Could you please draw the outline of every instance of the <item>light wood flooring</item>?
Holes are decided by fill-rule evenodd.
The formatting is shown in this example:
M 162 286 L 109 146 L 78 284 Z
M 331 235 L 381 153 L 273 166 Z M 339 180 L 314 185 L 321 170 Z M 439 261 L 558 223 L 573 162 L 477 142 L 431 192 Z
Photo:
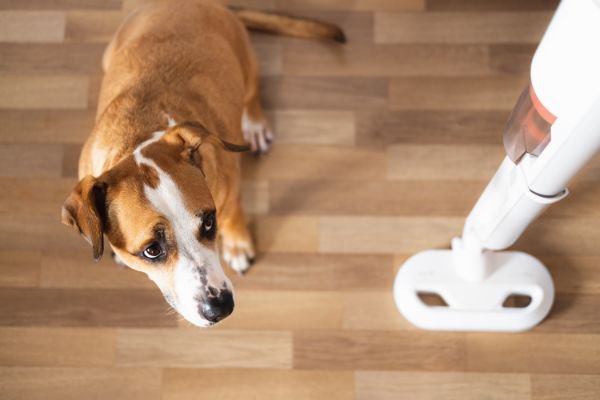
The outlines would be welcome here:
M 149 399 L 359 399 L 431 399 L 600 400 L 600 160 L 595 160 L 571 188 L 573 194 L 535 222 L 515 247 L 540 257 L 551 270 L 558 291 L 551 317 L 533 331 L 522 334 L 433 333 L 414 329 L 396 311 L 390 293 L 395 272 L 406 257 L 422 249 L 447 247 L 503 156 L 501 130 L 527 78 L 529 61 L 558 1 L 552 0 L 238 0 L 233 4 L 318 18 L 342 24 L 350 40 L 346 46 L 253 34 L 262 69 L 262 95 L 278 138 L 272 153 L 263 159 L 243 159 L 245 201 L 260 252 L 258 262 L 246 277 L 233 277 L 238 296 L 235 314 L 213 330 L 191 328 L 170 312 L 158 290 L 141 274 L 115 266 L 108 257 L 94 264 L 87 244 L 59 221 L 60 206 L 76 182 L 76 164 L 81 145 L 92 126 L 101 76 L 100 59 L 104 47 L 126 13 L 145 0 L 0 0 L 0 399 Z

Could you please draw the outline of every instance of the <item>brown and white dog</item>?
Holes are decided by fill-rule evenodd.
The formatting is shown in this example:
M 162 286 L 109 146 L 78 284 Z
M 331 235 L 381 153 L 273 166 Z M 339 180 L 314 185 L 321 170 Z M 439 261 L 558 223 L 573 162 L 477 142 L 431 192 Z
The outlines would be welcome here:
M 344 40 L 343 33 L 333 25 L 243 10 L 233 12 L 217 3 L 200 0 L 177 0 L 147 5 L 133 13 L 122 25 L 108 46 L 103 57 L 104 78 L 101 90 L 95 127 L 83 148 L 79 164 L 79 182 L 63 205 L 62 222 L 76 228 L 92 246 L 94 259 L 99 259 L 103 253 L 103 239 L 106 235 L 117 261 L 146 274 L 159 287 L 168 303 L 186 319 L 197 326 L 210 326 L 232 313 L 234 305 L 231 283 L 222 269 L 216 239 L 220 236 L 223 259 L 237 272 L 244 273 L 256 255 L 240 202 L 240 152 L 249 149 L 257 153 L 267 152 L 273 137 L 259 102 L 257 65 L 245 27 L 294 36 Z

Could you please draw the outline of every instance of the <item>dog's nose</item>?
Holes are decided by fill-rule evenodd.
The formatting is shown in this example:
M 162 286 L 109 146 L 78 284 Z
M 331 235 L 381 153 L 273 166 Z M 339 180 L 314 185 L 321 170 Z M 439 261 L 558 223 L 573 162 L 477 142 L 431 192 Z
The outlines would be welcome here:
M 217 322 L 225 318 L 232 313 L 234 306 L 234 302 L 232 292 L 225 290 L 221 290 L 217 296 L 209 296 L 199 307 L 200 314 L 204 316 L 204 318 L 211 322 Z

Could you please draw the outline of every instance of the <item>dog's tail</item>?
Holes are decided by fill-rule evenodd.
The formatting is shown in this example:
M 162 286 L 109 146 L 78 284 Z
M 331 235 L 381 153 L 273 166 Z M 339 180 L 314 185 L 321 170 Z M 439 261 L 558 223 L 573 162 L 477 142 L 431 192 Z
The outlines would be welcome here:
M 240 8 L 230 7 L 230 8 L 244 24 L 248 30 L 252 30 L 269 33 L 302 38 L 310 38 L 328 40 L 333 40 L 340 43 L 346 43 L 346 36 L 341 28 L 333 24 L 304 18 L 287 16 L 279 14 L 248 10 Z

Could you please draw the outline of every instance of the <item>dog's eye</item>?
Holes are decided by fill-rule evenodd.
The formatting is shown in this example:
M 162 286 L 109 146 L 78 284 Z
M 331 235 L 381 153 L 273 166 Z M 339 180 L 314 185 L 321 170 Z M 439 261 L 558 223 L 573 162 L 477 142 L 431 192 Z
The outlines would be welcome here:
M 155 242 L 146 248 L 143 252 L 144 257 L 145 257 L 151 260 L 155 260 L 163 255 L 163 251 L 159 243 Z
M 216 217 L 214 212 L 209 212 L 203 216 L 201 230 L 200 228 L 200 233 L 201 237 L 211 240 L 215 239 L 216 231 Z

